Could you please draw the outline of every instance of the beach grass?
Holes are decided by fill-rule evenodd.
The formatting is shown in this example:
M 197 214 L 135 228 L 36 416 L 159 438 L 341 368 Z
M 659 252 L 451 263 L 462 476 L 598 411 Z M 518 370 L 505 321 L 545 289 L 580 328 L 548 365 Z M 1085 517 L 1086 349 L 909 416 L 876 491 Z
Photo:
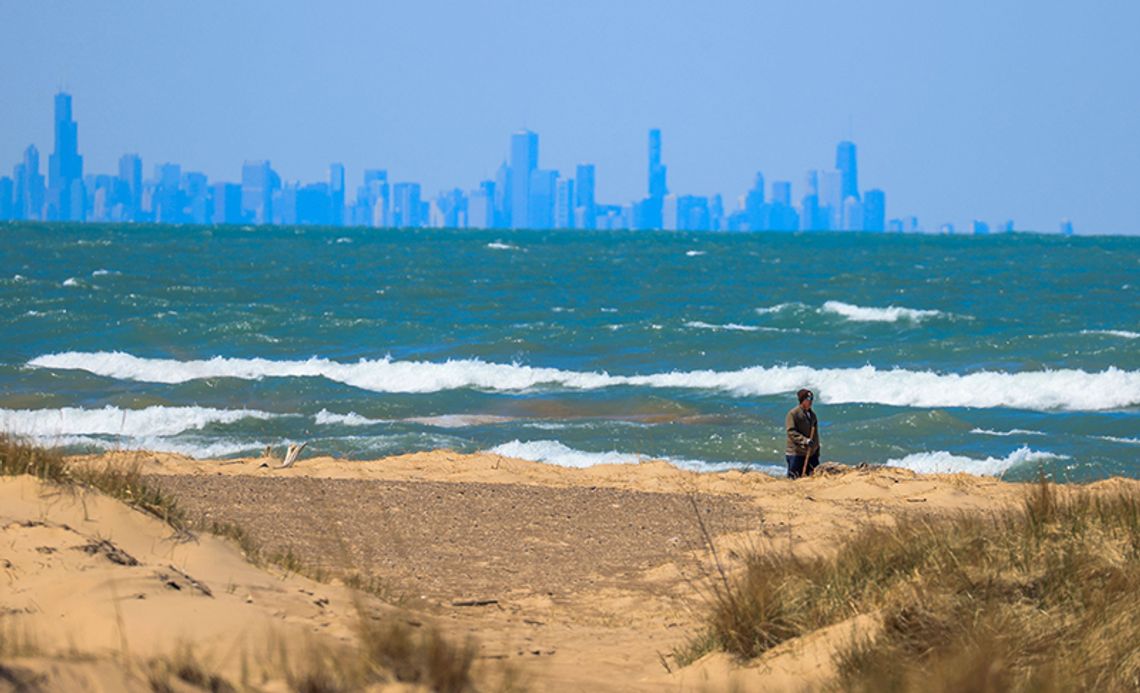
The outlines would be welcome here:
M 355 691 L 372 685 L 395 682 L 426 686 L 435 691 L 456 692 L 473 689 L 472 669 L 478 648 L 471 638 L 455 644 L 434 627 L 415 628 L 399 620 L 370 618 L 362 604 L 357 602 L 356 646 L 334 649 L 310 641 L 299 651 L 280 640 L 272 671 L 262 671 L 263 677 L 283 677 L 289 690 L 308 693 Z M 290 550 L 268 551 L 238 524 L 190 519 L 173 496 L 147 482 L 139 464 L 71 464 L 59 449 L 45 448 L 16 436 L 0 433 L 0 476 L 29 475 L 67 490 L 94 489 L 160 519 L 178 532 L 205 531 L 234 541 L 253 565 L 271 565 L 327 583 L 331 573 Z M 182 690 L 187 687 L 212 691 L 231 691 L 237 688 L 216 673 L 188 644 L 166 657 L 152 659 L 143 667 L 147 685 L 156 692 Z M 9 620 L 0 619 L 0 659 L 38 654 L 32 640 Z M 393 596 L 385 582 L 365 571 L 344 569 L 344 583 L 352 589 L 382 597 Z
M 895 527 L 867 527 L 829 556 L 804 558 L 788 552 L 754 552 L 739 575 L 720 575 L 713 581 L 706 628 L 676 655 L 688 662 L 711 650 L 723 650 L 743 660 L 754 659 L 779 644 L 864 614 L 876 615 L 882 626 L 839 652 L 837 687 L 844 690 L 996 691 L 1001 690 L 1135 690 L 1140 688 L 1140 537 L 1140 495 L 1134 491 L 1058 488 L 1043 480 L 1028 493 L 1021 508 L 1001 514 L 944 518 L 902 516 Z

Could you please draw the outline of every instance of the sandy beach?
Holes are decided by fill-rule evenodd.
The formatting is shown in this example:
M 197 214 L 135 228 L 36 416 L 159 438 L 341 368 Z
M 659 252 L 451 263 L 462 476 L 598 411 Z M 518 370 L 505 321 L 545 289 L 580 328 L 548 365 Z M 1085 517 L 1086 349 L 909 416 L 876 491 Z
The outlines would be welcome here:
M 270 690 L 284 685 L 272 671 L 273 642 L 351 644 L 360 618 L 397 619 L 416 628 L 437 627 L 454 642 L 471 638 L 477 648 L 473 676 L 483 690 L 502 687 L 504 676 L 529 690 L 715 690 L 734 684 L 747 689 L 818 689 L 835 673 L 831 654 L 859 626 L 797 638 L 744 665 L 715 652 L 683 667 L 674 655 L 700 628 L 716 559 L 731 573 L 749 551 L 788 549 L 803 555 L 825 554 L 868 523 L 889 526 L 905 513 L 938 516 L 987 513 L 1018 506 L 1025 494 L 1024 486 L 964 475 L 922 475 L 888 468 L 838 469 L 796 483 L 755 472 L 691 473 L 660 462 L 573 469 L 488 455 L 437 451 L 363 462 L 311 457 L 286 470 L 270 459 L 199 461 L 174 455 L 124 452 L 73 460 L 76 465 L 139 465 L 148 483 L 173 496 L 197 526 L 236 526 L 267 555 L 290 556 L 297 570 L 249 563 L 236 542 L 203 532 L 178 533 L 159 520 L 91 491 L 62 490 L 27 476 L 0 479 L 3 582 L 0 601 L 8 642 L 31 641 L 23 657 L 8 656 L 4 666 L 55 691 L 83 682 L 97 690 L 146 689 L 145 678 L 120 664 L 163 656 L 189 645 L 228 679 Z M 367 595 L 343 583 L 350 574 L 370 585 Z M 1137 484 L 1113 479 L 1101 486 Z

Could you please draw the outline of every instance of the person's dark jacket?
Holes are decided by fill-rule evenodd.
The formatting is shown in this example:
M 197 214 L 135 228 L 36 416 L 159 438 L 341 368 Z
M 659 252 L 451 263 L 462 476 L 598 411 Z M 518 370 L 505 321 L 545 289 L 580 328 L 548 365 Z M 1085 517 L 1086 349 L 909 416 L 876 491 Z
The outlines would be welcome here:
M 809 450 L 819 447 L 818 419 L 813 411 L 805 410 L 797 405 L 787 413 L 785 422 L 787 434 L 786 455 L 806 455 Z

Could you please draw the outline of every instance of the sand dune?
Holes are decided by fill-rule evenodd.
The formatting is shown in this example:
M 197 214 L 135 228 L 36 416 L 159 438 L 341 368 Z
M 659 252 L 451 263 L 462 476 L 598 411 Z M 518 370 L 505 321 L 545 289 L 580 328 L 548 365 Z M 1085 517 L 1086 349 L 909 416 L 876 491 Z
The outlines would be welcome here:
M 365 599 L 364 611 L 376 617 L 437 624 L 454 640 L 473 635 L 478 643 L 476 678 L 498 675 L 509 665 L 531 690 L 631 690 L 817 687 L 831 675 L 830 655 L 839 642 L 872 626 L 864 619 L 787 643 L 745 667 L 717 654 L 680 669 L 670 653 L 692 636 L 701 621 L 703 581 L 712 568 L 697 513 L 730 571 L 746 551 L 793 547 L 796 552 L 826 552 L 865 523 L 891 523 L 901 513 L 984 513 L 1014 506 L 1025 492 L 1019 485 L 962 475 L 922 476 L 895 469 L 849 470 L 795 482 L 755 473 L 694 474 L 657 462 L 570 469 L 490 455 L 438 451 L 364 462 L 311 457 L 286 470 L 267 460 L 197 461 L 172 455 L 124 452 L 74 460 L 78 464 L 139 464 L 152 483 L 174 495 L 193 519 L 238 524 L 267 551 L 288 552 L 333 577 L 351 572 L 368 575 L 386 589 Z M 159 658 L 189 643 L 230 681 L 251 680 L 250 669 L 268 669 L 267 643 L 314 641 L 349 645 L 362 609 L 347 586 L 251 565 L 233 542 L 206 534 L 180 535 L 160 521 L 96 493 L 61 490 L 28 477 L 0 478 L 0 509 L 3 622 L 35 640 L 37 656 L 11 658 L 9 664 L 46 676 L 50 688 L 66 689 L 83 677 L 106 690 L 146 688 L 143 669 L 109 665 Z

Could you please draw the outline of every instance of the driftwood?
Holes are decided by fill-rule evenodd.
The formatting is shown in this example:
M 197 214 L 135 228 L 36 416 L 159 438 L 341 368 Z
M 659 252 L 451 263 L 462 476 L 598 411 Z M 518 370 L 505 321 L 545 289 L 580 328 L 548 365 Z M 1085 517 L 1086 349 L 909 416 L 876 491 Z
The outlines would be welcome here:
M 306 447 L 307 442 L 299 444 L 289 444 L 284 461 L 279 468 L 288 468 L 294 465 L 300 453 L 305 447 Z

